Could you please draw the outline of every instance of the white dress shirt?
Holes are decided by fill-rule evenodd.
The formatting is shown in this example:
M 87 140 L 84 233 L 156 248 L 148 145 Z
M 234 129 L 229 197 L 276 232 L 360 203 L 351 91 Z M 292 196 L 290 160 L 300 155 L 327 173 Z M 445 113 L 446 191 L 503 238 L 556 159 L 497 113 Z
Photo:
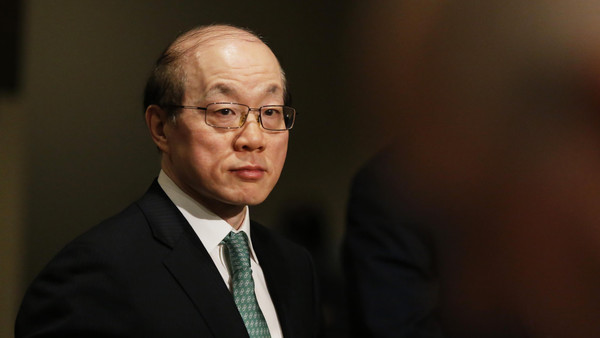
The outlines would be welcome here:
M 252 275 L 254 280 L 256 297 L 269 329 L 272 338 L 283 336 L 275 309 L 267 288 L 263 272 L 254 251 L 251 239 L 249 209 L 246 205 L 246 213 L 241 227 L 237 230 L 220 217 L 215 214 L 186 194 L 161 170 L 158 179 L 158 183 L 190 224 L 208 252 L 230 291 L 232 287 L 231 275 L 227 263 L 225 246 L 220 243 L 231 231 L 235 232 L 244 231 L 249 239 Z

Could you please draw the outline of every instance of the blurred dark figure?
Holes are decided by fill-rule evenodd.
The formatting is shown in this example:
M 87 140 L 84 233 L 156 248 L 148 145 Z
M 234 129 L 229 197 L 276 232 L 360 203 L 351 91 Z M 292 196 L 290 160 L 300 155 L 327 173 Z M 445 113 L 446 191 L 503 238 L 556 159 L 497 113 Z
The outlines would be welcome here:
M 359 172 L 352 188 L 348 212 L 348 227 L 343 247 L 344 265 L 348 288 L 351 332 L 358 337 L 600 337 L 600 1 L 519 0 L 459 1 L 398 2 L 389 1 L 364 4 L 354 25 L 359 39 L 357 66 L 364 106 L 362 115 L 372 123 L 379 119 L 381 134 L 396 134 L 394 141 Z

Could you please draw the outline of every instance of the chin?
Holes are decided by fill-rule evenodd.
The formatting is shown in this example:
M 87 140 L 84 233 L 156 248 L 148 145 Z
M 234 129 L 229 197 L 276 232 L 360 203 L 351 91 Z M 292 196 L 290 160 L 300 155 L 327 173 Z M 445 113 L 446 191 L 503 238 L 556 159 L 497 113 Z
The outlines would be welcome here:
M 238 202 L 239 205 L 247 205 L 252 206 L 257 205 L 265 201 L 267 196 L 262 196 L 257 197 L 257 194 L 252 195 L 248 193 L 248 197 L 240 199 Z
M 240 204 L 247 205 L 257 205 L 265 201 L 269 195 L 272 189 L 268 189 L 264 188 L 258 189 L 242 189 L 234 196 L 232 196 L 232 201 L 236 201 Z M 256 186 L 251 188 L 257 188 Z
M 263 203 L 266 198 L 266 197 L 264 198 L 255 198 L 245 199 L 241 204 L 250 206 L 254 206 Z

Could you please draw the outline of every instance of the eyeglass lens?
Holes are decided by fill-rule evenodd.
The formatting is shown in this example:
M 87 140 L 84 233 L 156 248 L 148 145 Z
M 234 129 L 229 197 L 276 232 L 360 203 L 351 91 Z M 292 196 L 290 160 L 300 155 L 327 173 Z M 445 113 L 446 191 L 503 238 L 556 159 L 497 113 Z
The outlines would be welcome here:
M 250 111 L 249 107 L 241 104 L 227 103 L 214 103 L 207 105 L 206 111 L 206 121 L 210 126 L 225 128 L 238 128 L 243 125 Z M 272 105 L 268 106 L 264 106 L 260 108 L 260 121 L 263 128 L 271 130 L 285 130 L 290 128 L 293 124 L 295 112 L 293 108 L 279 105 Z

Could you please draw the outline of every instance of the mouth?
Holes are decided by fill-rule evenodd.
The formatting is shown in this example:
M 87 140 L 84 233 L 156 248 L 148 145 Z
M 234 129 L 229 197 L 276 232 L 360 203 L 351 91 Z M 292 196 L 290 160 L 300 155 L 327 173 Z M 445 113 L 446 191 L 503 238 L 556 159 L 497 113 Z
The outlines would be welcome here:
M 243 166 L 230 170 L 231 173 L 244 180 L 252 181 L 261 179 L 266 173 L 266 169 L 260 166 Z

